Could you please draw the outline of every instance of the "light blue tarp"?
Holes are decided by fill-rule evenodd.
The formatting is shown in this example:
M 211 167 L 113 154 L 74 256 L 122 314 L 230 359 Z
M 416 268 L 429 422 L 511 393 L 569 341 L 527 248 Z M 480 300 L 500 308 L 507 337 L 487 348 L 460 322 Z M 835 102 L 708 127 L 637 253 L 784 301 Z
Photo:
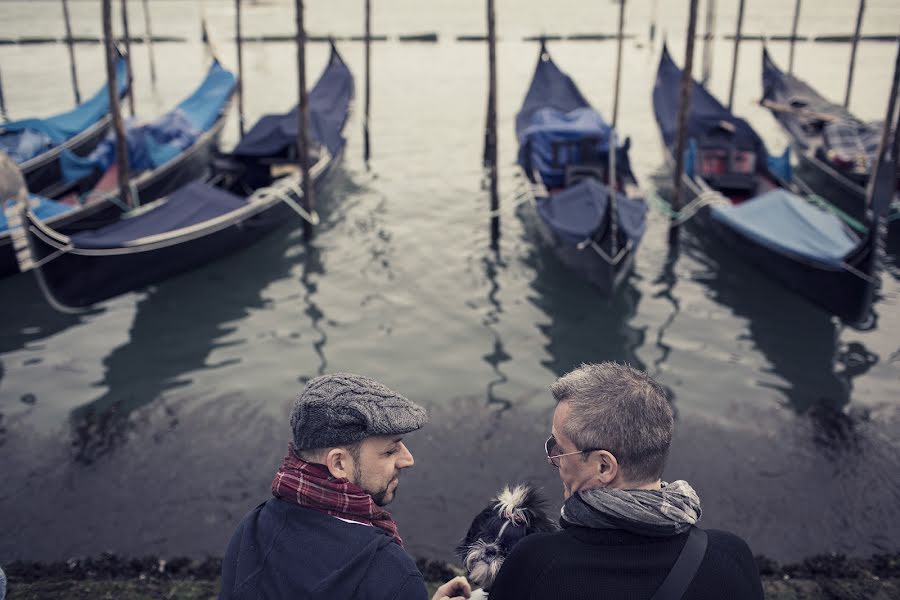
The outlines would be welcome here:
M 598 232 L 604 228 L 608 214 L 609 190 L 595 179 L 587 178 L 549 198 L 541 198 L 537 200 L 537 209 L 540 216 L 561 240 L 574 245 L 594 236 Z M 647 208 L 645 203 L 630 199 L 620 193 L 618 199 L 619 230 L 637 247 L 644 233 L 646 225 L 645 215 Z
M 858 241 L 837 216 L 818 208 L 796 195 L 782 189 L 777 189 L 750 199 L 738 205 L 715 205 L 710 209 L 713 218 L 759 243 L 784 254 L 799 256 L 833 268 L 839 268 L 847 255 L 857 246 Z
M 205 79 L 195 92 L 174 109 L 151 122 L 142 125 L 132 119 L 127 123 L 126 136 L 130 169 L 134 171 L 152 170 L 164 164 L 194 144 L 199 137 L 215 123 L 229 99 L 235 86 L 235 76 L 215 61 L 211 67 Z M 64 182 L 76 181 L 97 172 L 105 172 L 115 161 L 116 141 L 114 132 L 110 132 L 87 157 L 80 157 L 70 152 L 62 152 L 61 161 Z
M 66 204 L 42 197 L 34 195 L 29 195 L 29 207 L 40 220 L 45 220 L 57 215 L 65 213 L 74 209 L 74 206 Z M 0 210 L 0 232 L 8 230 L 8 222 L 6 218 L 5 211 Z M 6 202 L 14 202 L 11 199 Z
M 67 112 L 45 119 L 29 118 L 0 125 L 0 150 L 4 151 L 20 164 L 37 156 L 66 141 L 92 126 L 109 112 L 109 96 L 105 85 L 94 96 Z M 120 97 L 128 87 L 127 66 L 125 60 L 120 58 L 117 64 L 117 81 Z

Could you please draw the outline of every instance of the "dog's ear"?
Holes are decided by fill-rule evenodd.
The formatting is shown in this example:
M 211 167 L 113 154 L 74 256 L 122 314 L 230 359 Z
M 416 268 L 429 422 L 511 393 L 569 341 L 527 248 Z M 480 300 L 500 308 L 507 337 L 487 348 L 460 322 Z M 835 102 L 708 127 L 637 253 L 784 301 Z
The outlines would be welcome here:
M 528 484 L 523 498 L 522 507 L 528 515 L 529 527 L 533 532 L 550 532 L 558 530 L 557 524 L 551 520 L 547 513 L 547 502 L 535 487 Z

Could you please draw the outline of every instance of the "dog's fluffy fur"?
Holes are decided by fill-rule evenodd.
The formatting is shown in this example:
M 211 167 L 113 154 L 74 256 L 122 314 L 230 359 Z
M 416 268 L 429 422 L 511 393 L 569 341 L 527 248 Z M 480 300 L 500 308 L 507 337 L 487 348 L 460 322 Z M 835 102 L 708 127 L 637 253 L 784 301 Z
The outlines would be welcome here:
M 471 583 L 489 591 L 504 561 L 516 543 L 526 536 L 533 533 L 554 531 L 558 528 L 547 516 L 545 510 L 546 503 L 532 486 L 519 484 L 513 487 L 506 486 L 473 521 L 465 538 L 456 549 L 456 554 L 467 571 L 467 578 Z

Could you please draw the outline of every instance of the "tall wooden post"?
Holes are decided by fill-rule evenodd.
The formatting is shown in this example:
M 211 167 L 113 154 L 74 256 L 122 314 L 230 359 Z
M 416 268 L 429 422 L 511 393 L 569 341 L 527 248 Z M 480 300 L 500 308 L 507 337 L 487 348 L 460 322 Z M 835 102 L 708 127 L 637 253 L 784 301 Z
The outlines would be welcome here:
M 370 138 L 369 131 L 370 109 L 370 90 L 371 58 L 371 4 L 370 0 L 365 0 L 365 59 L 365 88 L 364 111 L 364 160 L 368 163 L 370 156 Z
M 692 86 L 692 74 L 698 0 L 691 0 L 685 54 L 685 60 L 682 75 L 680 90 L 677 134 L 678 135 L 675 153 L 674 194 L 672 206 L 675 211 L 679 211 L 682 205 L 684 154 L 687 142 L 687 123 L 690 105 Z M 674 221 L 674 216 L 669 235 L 670 242 L 678 242 L 678 226 Z
M 489 91 L 486 130 L 484 156 L 484 163 L 488 167 L 490 179 L 491 233 L 491 240 L 494 247 L 498 244 L 500 228 L 497 159 L 497 87 L 496 64 L 496 32 L 494 0 L 487 0 L 488 44 L 489 76 Z
M 74 51 L 74 43 L 72 35 L 70 16 L 68 8 L 68 0 L 62 0 L 62 4 L 68 49 L 70 64 L 70 70 L 75 100 L 76 104 L 80 104 L 81 100 L 77 77 L 76 63 Z
M 143 0 L 143 9 L 145 25 L 145 43 L 148 49 L 151 83 L 155 87 L 157 81 L 155 65 L 155 58 L 153 46 L 153 38 L 151 24 L 151 19 L 148 0 Z
M 608 175 L 610 194 L 609 210 L 610 218 L 610 250 L 611 256 L 615 257 L 618 253 L 618 196 L 616 155 L 617 147 L 617 137 L 616 130 L 618 113 L 624 30 L 624 19 L 626 0 L 620 0 L 617 37 L 617 51 L 615 75 L 613 90 L 614 101 L 611 127 L 608 145 Z
M 848 76 L 844 104 L 844 109 L 849 107 L 852 84 L 854 75 L 856 57 L 861 28 L 865 7 L 865 0 L 860 0 L 859 5 L 854 35 L 852 44 Z
M 800 12 L 801 8 L 801 0 L 796 0 L 794 14 L 792 23 L 792 27 L 790 43 L 788 67 L 788 73 L 792 75 L 793 70 L 795 51 L 795 46 Z
M 656 27 L 657 10 L 658 6 L 658 0 L 653 0 L 651 11 L 651 21 L 649 31 L 649 40 L 651 44 L 655 41 Z
M 711 76 L 713 60 L 713 47 L 715 23 L 715 0 L 707 0 L 705 18 L 705 29 L 703 51 L 703 56 L 701 84 L 706 86 Z
M 739 46 L 742 38 L 742 27 L 744 12 L 744 0 L 739 0 L 739 4 L 736 31 L 734 43 L 732 70 L 727 108 L 730 112 L 732 110 L 734 93 L 735 88 L 738 59 Z
M 238 98 L 238 117 L 240 138 L 243 138 L 245 133 L 244 102 L 244 79 L 242 51 L 242 35 L 241 0 L 235 0 L 235 22 L 238 72 L 237 90 Z
M 128 74 L 131 84 L 128 96 L 129 110 L 131 116 L 135 116 L 135 104 L 134 106 L 135 91 L 133 83 L 135 79 L 131 57 L 130 35 L 128 21 L 127 0 L 121 0 L 120 5 L 123 30 L 123 35 L 125 44 L 126 56 L 126 60 L 128 68 Z
M 624 19 L 626 0 L 619 0 L 620 5 L 619 10 L 617 44 L 617 53 L 615 74 L 614 87 L 614 100 L 612 115 L 612 127 L 615 128 L 617 124 L 617 120 L 619 103 L 619 96 L 622 60 L 622 52 L 624 33 Z
M 311 217 L 315 209 L 314 188 L 310 180 L 308 120 L 308 103 L 306 83 L 305 45 L 306 37 L 304 23 L 304 5 L 303 0 L 295 0 L 296 12 L 296 34 L 298 69 L 299 106 L 298 113 L 298 136 L 297 145 L 299 164 L 301 169 L 303 198 L 302 197 L 302 206 Z M 306 240 L 312 239 L 312 223 L 304 218 L 304 235 Z
M 4 122 L 8 122 L 9 118 L 5 102 L 4 94 L 3 93 L 2 74 L 0 74 L 0 115 Z
M 129 187 L 129 169 L 126 138 L 123 120 L 121 115 L 117 79 L 117 56 L 112 28 L 112 13 L 111 0 L 102 0 L 102 8 L 103 30 L 106 62 L 107 82 L 110 110 L 112 114 L 114 131 L 116 138 L 116 156 L 118 171 L 118 179 L 121 199 L 129 206 L 134 206 Z

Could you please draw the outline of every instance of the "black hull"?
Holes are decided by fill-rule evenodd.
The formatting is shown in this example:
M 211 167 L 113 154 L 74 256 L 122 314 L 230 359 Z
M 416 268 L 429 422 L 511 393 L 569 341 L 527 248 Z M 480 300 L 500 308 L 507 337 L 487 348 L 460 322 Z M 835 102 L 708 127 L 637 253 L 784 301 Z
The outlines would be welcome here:
M 266 234 L 287 223 L 296 223 L 299 218 L 290 206 L 280 201 L 275 201 L 249 216 L 233 219 L 222 226 L 201 230 L 161 247 L 156 247 L 152 244 L 132 247 L 129 254 L 95 255 L 64 253 L 35 270 L 43 291 L 53 306 L 67 312 L 75 312 L 127 292 L 134 291 L 213 261 L 250 245 Z M 56 248 L 42 240 L 39 235 L 28 233 L 34 259 L 38 261 L 56 252 Z M 333 165 L 333 160 L 313 181 L 317 189 Z M 299 195 L 291 193 L 294 202 L 300 202 Z
M 227 106 L 219 120 L 192 147 L 171 161 L 132 180 L 142 204 L 161 198 L 187 183 L 205 176 L 208 172 L 210 162 L 218 147 L 219 138 L 226 121 Z M 86 229 L 94 229 L 118 220 L 123 212 L 115 201 L 119 197 L 117 191 L 74 211 L 46 221 L 47 225 L 61 233 L 67 234 Z M 0 278 L 20 272 L 9 232 L 0 233 Z
M 533 202 L 528 202 L 523 209 L 527 214 L 526 218 L 544 244 L 551 248 L 557 259 L 568 269 L 582 279 L 595 287 L 604 296 L 612 296 L 627 278 L 633 267 L 635 253 L 631 250 L 626 250 L 616 264 L 611 264 L 590 247 L 581 250 L 561 240 L 539 215 Z M 610 256 L 610 237 L 607 233 L 597 244 Z

